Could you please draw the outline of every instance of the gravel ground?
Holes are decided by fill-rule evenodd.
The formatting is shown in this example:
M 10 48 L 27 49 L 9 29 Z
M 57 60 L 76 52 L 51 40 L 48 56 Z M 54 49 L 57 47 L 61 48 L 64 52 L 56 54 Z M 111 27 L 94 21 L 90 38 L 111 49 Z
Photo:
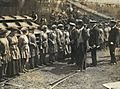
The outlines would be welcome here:
M 118 81 L 120 80 L 120 63 L 119 63 L 116 65 L 110 65 L 109 63 L 109 59 L 111 58 L 104 58 L 106 59 L 100 58 L 100 55 L 104 56 L 103 55 L 104 53 L 102 52 L 98 52 L 99 56 L 99 60 L 98 66 L 96 67 L 88 67 L 86 71 L 84 72 L 80 72 L 68 79 L 61 83 L 57 86 L 52 89 L 105 89 L 102 85 L 102 84 L 111 82 Z M 14 78 L 8 82 L 9 85 L 4 87 L 0 87 L 0 89 L 49 89 L 50 85 L 49 84 L 69 74 L 74 70 L 76 70 L 76 66 L 72 65 L 68 65 L 65 63 L 56 62 L 54 65 L 47 67 L 42 67 L 33 71 L 23 74 L 21 74 L 21 76 Z M 88 58 L 87 61 L 89 63 L 91 62 L 90 58 Z

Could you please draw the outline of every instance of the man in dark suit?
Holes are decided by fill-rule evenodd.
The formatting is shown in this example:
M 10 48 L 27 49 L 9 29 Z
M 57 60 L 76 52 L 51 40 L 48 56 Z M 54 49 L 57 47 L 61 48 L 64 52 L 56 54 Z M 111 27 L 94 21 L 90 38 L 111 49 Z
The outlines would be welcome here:
M 68 64 L 72 64 L 76 62 L 77 57 L 76 53 L 77 55 L 76 49 L 77 51 L 77 43 L 78 33 L 78 29 L 76 28 L 76 24 L 71 22 L 70 23 L 70 28 L 71 26 L 70 31 L 70 38 L 71 52 L 71 59 L 68 63 Z
M 89 45 L 91 48 L 91 52 L 92 62 L 92 66 L 96 66 L 97 64 L 97 53 L 96 55 L 97 48 L 99 45 L 99 32 L 98 27 L 96 23 L 97 22 L 90 22 L 93 23 L 93 26 L 90 30 L 90 36 L 89 41 Z
M 119 31 L 117 27 L 116 26 L 116 21 L 112 20 L 110 22 L 111 31 L 110 29 L 108 40 L 109 44 L 109 48 L 111 57 L 111 62 L 109 63 L 116 64 L 117 62 L 116 63 L 115 53 L 115 49 L 117 45 L 119 36 Z

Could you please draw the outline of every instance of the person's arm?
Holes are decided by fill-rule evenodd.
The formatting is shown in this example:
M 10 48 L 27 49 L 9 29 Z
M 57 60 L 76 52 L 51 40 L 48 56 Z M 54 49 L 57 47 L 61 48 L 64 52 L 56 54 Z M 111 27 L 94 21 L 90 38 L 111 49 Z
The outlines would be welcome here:
M 120 29 L 116 28 L 116 43 L 115 41 L 116 45 L 117 46 L 118 46 L 120 42 L 119 43 L 120 40 L 120 36 L 119 38 L 120 34 L 119 30 Z

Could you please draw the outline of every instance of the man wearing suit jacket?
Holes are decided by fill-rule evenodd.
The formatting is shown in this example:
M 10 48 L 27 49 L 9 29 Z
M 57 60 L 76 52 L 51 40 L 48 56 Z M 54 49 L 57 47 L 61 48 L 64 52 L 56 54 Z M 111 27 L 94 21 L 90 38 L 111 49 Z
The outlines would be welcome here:
M 118 43 L 119 33 L 119 31 L 117 27 L 116 28 L 116 24 L 117 22 L 113 20 L 111 20 L 110 23 L 111 31 L 110 29 L 108 40 L 109 44 L 109 48 L 111 57 L 111 62 L 109 63 L 114 64 L 118 63 L 116 62 L 115 53 L 115 49 Z

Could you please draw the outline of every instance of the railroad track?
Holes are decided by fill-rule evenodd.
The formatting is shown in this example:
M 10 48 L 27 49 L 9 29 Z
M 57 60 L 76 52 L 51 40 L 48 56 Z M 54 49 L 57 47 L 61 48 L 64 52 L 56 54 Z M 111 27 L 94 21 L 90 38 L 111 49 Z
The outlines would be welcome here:
M 75 71 L 71 71 L 71 73 L 70 73 L 64 77 L 54 81 L 55 82 L 53 82 L 49 84 L 49 88 L 47 89 L 53 89 L 61 83 L 74 76 L 78 74 L 80 72 L 76 70 Z

